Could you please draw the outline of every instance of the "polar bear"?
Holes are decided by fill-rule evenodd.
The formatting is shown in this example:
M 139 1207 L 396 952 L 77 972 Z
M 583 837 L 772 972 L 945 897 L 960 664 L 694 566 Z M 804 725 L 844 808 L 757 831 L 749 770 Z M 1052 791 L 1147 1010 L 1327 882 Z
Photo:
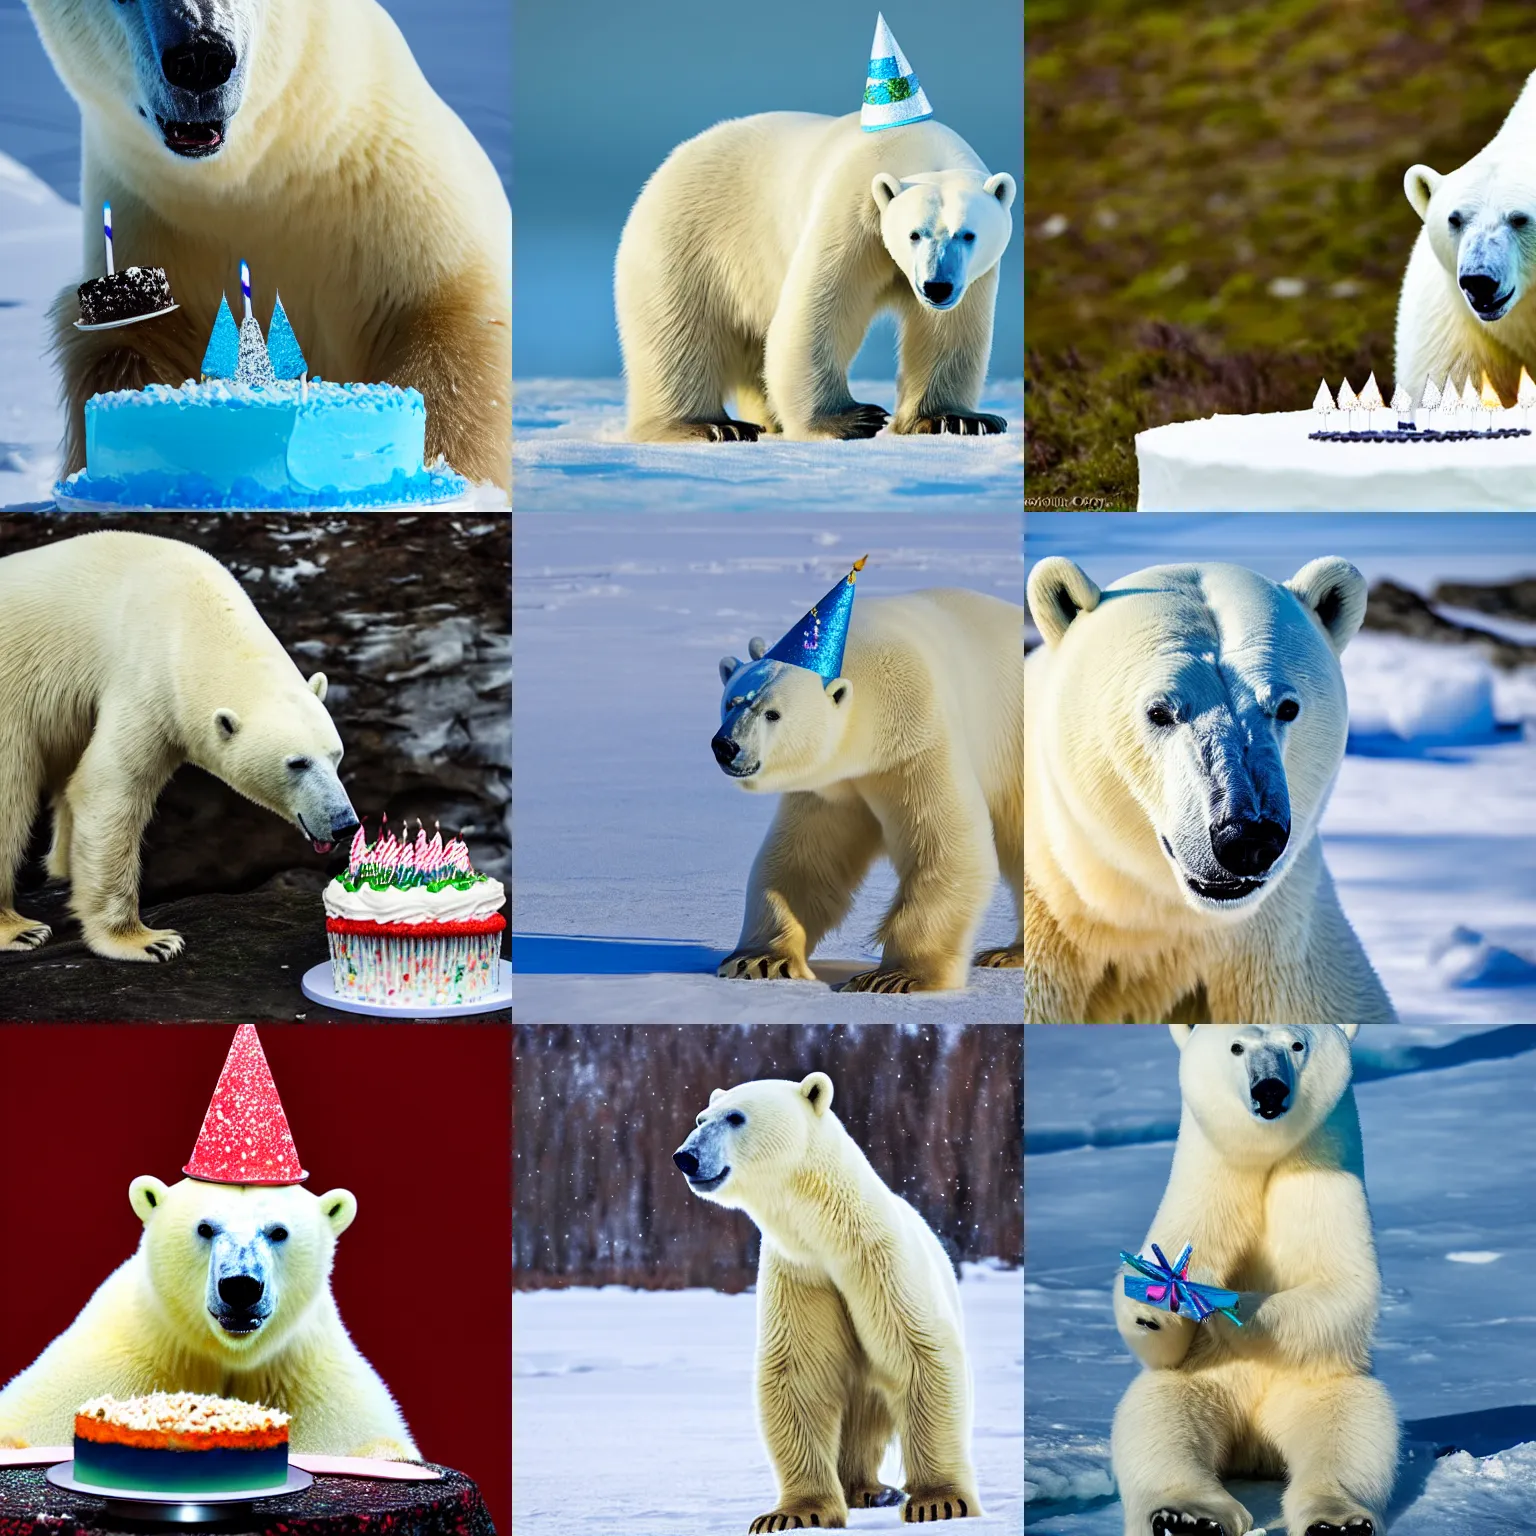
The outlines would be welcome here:
M 1442 386 L 1448 375 L 1459 384 L 1469 377 L 1477 387 L 1485 370 L 1506 405 L 1514 405 L 1522 365 L 1536 375 L 1536 304 L 1526 301 L 1536 275 L 1536 175 L 1529 166 L 1536 129 L 1536 75 L 1531 76 L 1494 139 L 1462 166 L 1444 175 L 1421 163 L 1410 167 L 1404 178 L 1404 192 L 1423 224 L 1412 251 L 1401 289 L 1396 332 L 1396 378 L 1418 400 L 1427 378 Z
M 1044 641 L 1025 661 L 1025 1012 L 1029 1022 L 1391 1022 L 1392 1008 L 1340 906 L 1318 842 L 1318 825 L 1342 760 L 1347 732 L 1347 702 L 1339 656 L 1362 623 L 1368 592 L 1359 570 L 1336 556 L 1311 561 L 1283 585 L 1240 567 L 1216 563 L 1150 567 L 1100 590 L 1071 560 L 1053 556 L 1035 565 L 1027 587 L 1031 613 Z
M 897 597 L 860 599 L 849 628 L 841 675 L 824 686 L 818 673 L 766 657 L 764 640 L 752 638 L 748 664 L 732 656 L 721 659 L 722 723 L 711 744 L 722 770 L 750 792 L 782 794 L 778 811 L 752 866 L 739 944 L 717 970 L 730 978 L 815 980 L 807 959 L 822 937 L 842 921 L 877 854 L 889 856 L 900 878 L 897 893 L 877 932 L 884 947 L 880 966 L 846 981 L 844 990 L 894 992 L 964 987 L 972 942 L 1001 870 L 1022 916 L 1023 854 L 1022 609 L 995 597 L 960 589 L 928 589 Z M 1020 966 L 1024 956 L 1022 928 L 1014 945 L 977 954 L 978 966 Z
M 853 399 L 846 374 L 877 312 L 894 311 L 901 333 L 894 432 L 999 433 L 1006 421 L 976 409 L 990 353 L 999 261 L 1011 236 L 1015 181 L 1005 173 L 991 174 L 962 138 L 934 120 L 865 133 L 858 114 L 840 117 L 778 112 L 722 122 L 676 148 L 647 182 L 626 221 L 617 256 L 614 294 L 628 390 L 628 435 L 633 441 L 754 440 L 766 430 L 794 439 L 868 438 L 886 424 L 887 411 Z M 733 397 L 741 420 L 726 412 Z
M 848 1508 L 901 1503 L 902 1493 L 883 1484 L 878 1471 L 892 1436 L 900 1440 L 908 1523 L 982 1515 L 970 1451 L 972 1392 L 958 1288 L 949 1258 L 920 1213 L 886 1186 L 831 1110 L 833 1083 L 819 1070 L 799 1081 L 759 1080 L 715 1091 L 674 1158 L 694 1195 L 748 1214 L 759 1228 L 757 1391 L 760 1426 L 780 1485 L 776 1507 L 751 1521 L 750 1532 L 846 1527 Z
M 187 1178 L 169 1186 L 150 1175 L 131 1183 L 128 1199 L 145 1227 L 136 1252 L 103 1282 L 68 1329 L 0 1392 L 0 1445 L 68 1445 L 77 1406 L 98 1395 L 134 1396 L 158 1390 L 209 1393 L 272 1406 L 291 1415 L 290 1442 L 296 1451 L 414 1460 L 419 1454 L 387 1386 L 348 1336 L 329 1286 L 337 1241 L 356 1216 L 357 1199 L 343 1188 L 317 1196 L 297 1186 L 234 1186 Z
M 66 473 L 84 466 L 83 404 L 92 393 L 196 378 L 222 295 L 238 292 L 239 260 L 248 259 L 255 279 L 258 318 L 266 325 L 278 290 L 313 371 L 328 379 L 414 386 L 426 397 L 428 458 L 443 454 L 465 476 L 507 486 L 510 460 L 510 212 L 499 177 L 473 135 L 428 85 L 393 20 L 375 0 L 152 0 L 102 5 L 93 0 L 28 0 L 43 43 L 82 114 L 85 276 L 104 273 L 101 204 L 112 204 L 117 263 L 165 268 L 179 311 L 123 329 L 81 334 L 73 283 L 61 292 L 52 311 L 67 408 Z
M 1193 1245 L 1190 1279 L 1239 1292 L 1237 1326 L 1219 1314 L 1201 1323 L 1125 1296 L 1123 1269 L 1114 1286 L 1114 1313 L 1120 1333 L 1145 1368 L 1124 1394 L 1115 1415 L 1111 1451 L 1129 1536 L 1242 1536 L 1253 1528 L 1250 1514 L 1221 1485 L 1226 1476 L 1287 1477 L 1283 1519 L 1289 1536 L 1382 1536 L 1397 1463 L 1398 1422 L 1391 1398 L 1368 1369 L 1381 1285 L 1364 1183 L 1359 1122 L 1352 1093 L 1349 1043 L 1355 1024 L 1286 1027 L 1170 1026 L 1179 1045 L 1182 1112 L 1168 1184 L 1141 1253 L 1151 1258 L 1153 1243 L 1173 1262 L 1185 1244 Z
M 337 774 L 343 746 L 323 703 L 327 684 L 322 672 L 305 681 L 235 579 L 209 556 L 187 543 L 131 532 L 103 530 L 0 558 L 0 801 L 0 949 L 23 950 L 45 943 L 51 930 L 14 910 L 14 883 L 42 795 L 52 804 L 53 835 L 47 873 L 71 884 L 71 905 L 91 950 L 107 958 L 141 961 L 170 960 L 184 947 L 178 932 L 144 927 L 138 912 L 140 842 L 159 792 L 181 764 L 191 762 L 297 827 L 323 853 L 359 823 Z

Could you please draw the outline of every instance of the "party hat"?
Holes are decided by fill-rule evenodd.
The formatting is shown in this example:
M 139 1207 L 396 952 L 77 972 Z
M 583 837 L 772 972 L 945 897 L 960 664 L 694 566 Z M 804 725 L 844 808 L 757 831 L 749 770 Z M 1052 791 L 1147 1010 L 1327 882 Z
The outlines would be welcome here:
M 867 556 L 859 559 L 845 578 L 830 591 L 767 653 L 765 658 L 799 666 L 818 674 L 826 685 L 840 676 L 849 622 L 853 606 L 856 575 L 866 564 Z
M 235 379 L 239 361 L 239 337 L 226 296 L 221 295 L 221 301 L 207 349 L 201 367 L 201 373 L 204 379 Z
M 881 14 L 878 14 L 861 111 L 861 127 L 868 132 L 919 121 L 932 117 L 933 112 L 925 92 Z
M 266 345 L 271 364 L 276 378 L 280 380 L 297 379 L 307 376 L 308 366 L 285 311 L 279 294 L 276 298 L 274 310 L 268 331 Z
M 308 1173 L 301 1167 L 288 1123 L 254 1025 L 239 1025 L 210 1103 L 192 1157 L 182 1171 L 189 1177 L 209 1182 L 238 1185 L 294 1185 L 308 1179 Z
M 238 383 L 253 386 L 267 385 L 275 382 L 275 375 L 258 322 L 253 316 L 248 316 L 242 321 L 239 333 L 236 379 Z

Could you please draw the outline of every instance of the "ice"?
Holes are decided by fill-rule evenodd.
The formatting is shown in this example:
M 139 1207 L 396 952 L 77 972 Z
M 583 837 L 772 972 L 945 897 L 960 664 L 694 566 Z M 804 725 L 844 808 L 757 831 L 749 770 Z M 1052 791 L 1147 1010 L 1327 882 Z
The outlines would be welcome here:
M 1493 668 L 1480 652 L 1367 633 L 1353 640 L 1342 658 L 1349 699 L 1351 736 L 1360 750 L 1359 738 L 1390 737 L 1396 742 L 1445 744 L 1486 741 L 1496 736 Z
M 1526 1345 L 1536 1321 L 1525 1280 L 1536 1251 L 1536 1219 L 1524 1187 L 1536 1148 L 1536 1127 L 1526 1109 L 1536 1085 L 1536 1027 L 1483 1030 L 1373 1025 L 1356 1042 L 1356 1090 L 1384 1290 L 1375 1365 L 1405 1420 L 1404 1453 L 1391 1518 L 1391 1536 L 1528 1536 L 1536 1523 L 1536 1358 Z M 1166 1028 L 1032 1028 L 1026 1035 L 1026 1381 L 1026 1494 L 1029 1531 L 1056 1536 L 1123 1536 L 1122 1510 L 1107 1488 L 1111 1414 L 1137 1368 L 1114 1328 L 1109 1296 L 1117 1249 L 1141 1241 L 1166 1181 L 1178 1113 L 1177 1052 Z M 1273 1536 L 1280 1536 L 1278 1484 L 1244 1484 L 1234 1490 Z M 1108 1122 L 1117 1123 L 1126 1144 L 1093 1143 Z
M 776 1484 L 757 1430 L 753 1377 L 756 1297 L 703 1291 L 637 1291 L 613 1288 L 518 1292 L 514 1299 L 514 1435 L 515 1536 L 678 1536 L 745 1530 L 752 1519 L 772 1508 Z M 1022 1277 L 1017 1270 L 967 1265 L 961 1289 L 975 1390 L 974 1458 L 987 1515 L 965 1524 L 966 1532 L 1018 1532 L 1023 1521 Z M 903 1529 L 899 1508 L 851 1512 L 852 1531 Z M 894 1454 L 882 1470 L 888 1482 L 899 1475 Z

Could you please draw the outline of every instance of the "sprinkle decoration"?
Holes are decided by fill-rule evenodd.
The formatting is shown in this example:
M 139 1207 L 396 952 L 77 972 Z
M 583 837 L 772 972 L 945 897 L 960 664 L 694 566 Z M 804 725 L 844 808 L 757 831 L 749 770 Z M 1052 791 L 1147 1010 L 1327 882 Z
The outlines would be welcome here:
M 1236 1310 L 1240 1293 L 1190 1281 L 1187 1277 L 1193 1246 L 1187 1243 L 1172 1266 L 1156 1243 L 1151 1245 L 1155 1263 L 1122 1251 L 1119 1258 L 1144 1278 L 1124 1276 L 1124 1292 L 1131 1299 L 1155 1306 L 1174 1314 L 1187 1310 L 1200 1323 L 1218 1312 L 1239 1327 L 1244 1326 Z
M 238 1027 L 207 1111 L 193 1153 L 183 1172 L 196 1180 L 233 1185 L 294 1185 L 309 1178 L 299 1161 L 288 1122 L 254 1025 L 244 1024 Z

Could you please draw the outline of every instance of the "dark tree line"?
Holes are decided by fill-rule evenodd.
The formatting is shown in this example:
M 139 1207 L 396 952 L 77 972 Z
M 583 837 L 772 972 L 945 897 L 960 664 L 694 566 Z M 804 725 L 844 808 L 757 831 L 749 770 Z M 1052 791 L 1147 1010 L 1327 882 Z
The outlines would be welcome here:
M 834 1110 L 885 1181 L 919 1210 L 957 1260 L 996 1258 L 1015 1264 L 1022 1259 L 1022 1030 L 1010 1027 L 785 1026 L 519 1026 L 516 1046 L 514 1263 L 520 1288 L 616 1284 L 654 1288 L 705 1286 L 735 1292 L 753 1283 L 758 1248 L 756 1228 L 745 1215 L 709 1205 L 692 1195 L 670 1159 L 714 1089 L 764 1077 L 798 1078 L 822 1070 L 835 1082 Z

